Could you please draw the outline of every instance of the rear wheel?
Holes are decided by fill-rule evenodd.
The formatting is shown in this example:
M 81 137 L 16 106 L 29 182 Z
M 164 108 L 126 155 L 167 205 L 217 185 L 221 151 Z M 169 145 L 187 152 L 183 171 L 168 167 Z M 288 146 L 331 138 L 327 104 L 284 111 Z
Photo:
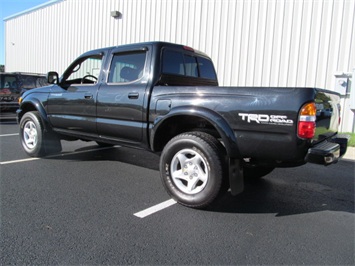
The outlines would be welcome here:
M 181 134 L 172 139 L 165 147 L 162 153 L 160 161 L 160 171 L 163 184 L 169 194 L 178 202 L 186 206 L 197 208 L 202 208 L 206 206 L 216 198 L 220 191 L 224 174 L 224 158 L 218 145 L 218 141 L 208 134 L 199 132 L 190 132 Z

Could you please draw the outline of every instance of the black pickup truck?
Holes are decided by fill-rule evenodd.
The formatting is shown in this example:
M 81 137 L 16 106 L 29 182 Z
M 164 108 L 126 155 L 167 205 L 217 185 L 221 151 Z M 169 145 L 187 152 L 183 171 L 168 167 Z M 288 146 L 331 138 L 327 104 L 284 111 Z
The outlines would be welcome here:
M 22 146 L 29 156 L 41 156 L 61 150 L 60 139 L 94 141 L 103 146 L 120 145 L 149 150 L 160 155 L 160 170 L 162 182 L 167 191 L 175 200 L 184 205 L 198 208 L 205 207 L 214 200 L 219 193 L 230 188 L 233 195 L 243 192 L 244 178 L 259 178 L 269 173 L 276 167 L 291 167 L 303 165 L 307 162 L 329 165 L 336 162 L 346 152 L 348 137 L 337 133 L 340 116 L 339 94 L 316 88 L 243 87 L 219 87 L 215 70 L 211 59 L 203 53 L 182 45 L 160 42 L 148 42 L 93 50 L 83 54 L 72 63 L 60 78 L 56 72 L 48 72 L 48 81 L 51 85 L 26 92 L 21 99 L 20 107 L 17 112 Z M 331 110 L 325 113 L 320 108 Z

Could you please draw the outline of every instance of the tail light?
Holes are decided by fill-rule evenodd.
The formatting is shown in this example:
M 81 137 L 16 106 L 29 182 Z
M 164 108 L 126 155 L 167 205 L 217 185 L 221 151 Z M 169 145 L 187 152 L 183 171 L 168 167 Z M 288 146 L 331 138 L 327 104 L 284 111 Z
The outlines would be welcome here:
M 307 139 L 311 139 L 313 138 L 315 134 L 316 124 L 316 106 L 314 102 L 306 104 L 301 108 L 300 114 L 299 112 L 298 129 L 298 137 L 300 138 Z

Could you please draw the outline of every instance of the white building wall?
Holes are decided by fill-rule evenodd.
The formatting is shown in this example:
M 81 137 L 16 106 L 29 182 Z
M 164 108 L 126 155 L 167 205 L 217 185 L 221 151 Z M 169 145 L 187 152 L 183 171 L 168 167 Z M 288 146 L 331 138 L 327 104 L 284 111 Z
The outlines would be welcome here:
M 301 86 L 318 87 L 333 90 L 335 80 L 334 74 L 340 72 L 350 73 L 355 66 L 355 0 L 195 0 L 52 0 L 49 5 L 6 19 L 6 71 L 46 72 L 52 69 L 62 73 L 70 62 L 83 52 L 96 48 L 137 42 L 161 40 L 189 45 L 206 53 L 212 57 L 217 70 L 220 84 L 227 86 Z M 118 10 L 122 15 L 118 20 L 110 16 L 112 10 Z M 353 113 L 349 119 L 350 124 L 354 122 Z M 351 131 L 353 125 L 348 125 Z

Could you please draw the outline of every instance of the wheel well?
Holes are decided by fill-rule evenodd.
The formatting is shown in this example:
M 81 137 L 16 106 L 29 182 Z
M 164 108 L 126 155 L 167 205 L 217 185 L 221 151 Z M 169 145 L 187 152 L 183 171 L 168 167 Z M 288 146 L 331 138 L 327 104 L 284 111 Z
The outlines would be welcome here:
M 31 111 L 35 111 L 37 110 L 34 105 L 28 103 L 26 104 L 22 104 L 21 109 L 21 113 L 19 113 L 18 118 L 19 122 L 20 121 L 24 114 Z
M 210 122 L 203 118 L 195 116 L 179 115 L 181 116 L 175 116 L 170 118 L 163 122 L 159 127 L 155 134 L 154 139 L 153 149 L 157 152 L 162 151 L 164 147 L 169 141 L 169 140 L 178 135 L 185 132 L 195 131 L 199 131 L 203 132 L 208 133 L 216 138 L 220 138 L 221 137 L 216 129 Z

